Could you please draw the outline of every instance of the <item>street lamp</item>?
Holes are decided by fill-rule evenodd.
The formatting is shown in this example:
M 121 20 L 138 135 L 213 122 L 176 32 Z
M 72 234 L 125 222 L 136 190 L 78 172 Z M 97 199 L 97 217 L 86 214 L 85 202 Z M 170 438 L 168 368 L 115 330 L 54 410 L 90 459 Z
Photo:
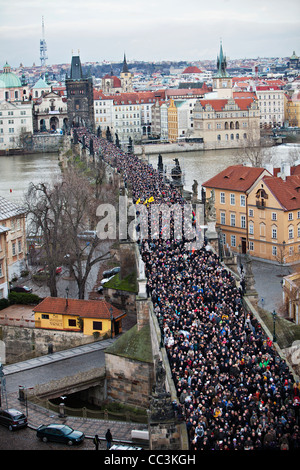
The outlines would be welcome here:
M 274 310 L 272 314 L 273 316 L 273 342 L 275 343 L 277 341 L 275 327 L 276 320 L 277 314 L 275 310 Z

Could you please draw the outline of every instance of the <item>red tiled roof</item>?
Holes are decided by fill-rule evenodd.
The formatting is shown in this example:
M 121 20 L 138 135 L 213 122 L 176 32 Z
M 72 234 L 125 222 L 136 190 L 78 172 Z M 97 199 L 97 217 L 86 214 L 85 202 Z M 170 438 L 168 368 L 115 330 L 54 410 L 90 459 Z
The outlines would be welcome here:
M 287 176 L 285 181 L 279 177 L 264 176 L 263 180 L 266 185 L 283 208 L 285 210 L 295 210 L 300 209 L 300 175 L 295 175 L 291 176 Z
M 250 188 L 263 173 L 267 171 L 263 168 L 252 167 L 248 167 L 241 165 L 234 165 L 228 167 L 224 170 L 204 183 L 202 186 L 210 188 L 232 190 L 243 192 L 245 192 L 250 189 Z
M 228 102 L 228 99 L 201 99 L 200 102 L 203 108 L 208 104 L 212 106 L 215 111 L 220 111 L 224 110 L 225 107 Z M 238 106 L 240 110 L 248 110 L 254 101 L 254 97 L 248 97 L 244 96 L 246 97 L 238 98 L 234 97 L 234 101 Z
M 181 73 L 183 74 L 198 73 L 202 73 L 202 72 L 198 67 L 194 66 L 189 66 Z
M 113 319 L 117 319 L 125 314 L 104 300 L 87 300 L 69 299 L 63 298 L 47 297 L 38 305 L 32 310 L 35 312 L 53 314 L 58 314 L 80 316 L 86 318 L 91 318 L 110 319 L 111 315 L 109 309 L 112 308 Z

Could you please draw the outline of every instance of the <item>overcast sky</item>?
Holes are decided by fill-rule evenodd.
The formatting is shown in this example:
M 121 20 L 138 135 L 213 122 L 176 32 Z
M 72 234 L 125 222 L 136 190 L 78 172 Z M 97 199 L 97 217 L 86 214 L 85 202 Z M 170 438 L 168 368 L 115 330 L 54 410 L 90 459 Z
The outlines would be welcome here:
M 221 38 L 224 51 L 228 58 L 287 57 L 295 51 L 300 56 L 300 0 L 145 0 L 0 0 L 0 69 L 6 61 L 14 68 L 21 63 L 25 66 L 40 65 L 39 41 L 42 37 L 42 16 L 45 24 L 45 38 L 48 50 L 48 64 L 70 63 L 73 52 L 75 56 L 79 51 L 82 62 L 95 61 L 122 61 L 125 51 L 128 62 L 132 60 L 157 61 L 166 60 L 185 60 L 189 62 L 206 59 L 216 59 Z

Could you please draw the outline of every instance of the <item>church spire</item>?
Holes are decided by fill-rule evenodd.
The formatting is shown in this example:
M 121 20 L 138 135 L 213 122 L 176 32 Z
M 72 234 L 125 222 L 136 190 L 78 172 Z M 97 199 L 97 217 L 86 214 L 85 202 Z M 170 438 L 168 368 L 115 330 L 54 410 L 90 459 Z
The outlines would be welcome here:
M 128 66 L 126 60 L 126 56 L 124 52 L 124 55 L 123 66 L 122 73 L 129 73 L 129 71 Z
M 217 75 L 215 76 L 222 77 L 227 77 L 229 76 L 226 70 L 227 66 L 227 62 L 226 57 L 223 52 L 222 41 L 220 43 L 220 51 L 219 55 L 217 59 Z

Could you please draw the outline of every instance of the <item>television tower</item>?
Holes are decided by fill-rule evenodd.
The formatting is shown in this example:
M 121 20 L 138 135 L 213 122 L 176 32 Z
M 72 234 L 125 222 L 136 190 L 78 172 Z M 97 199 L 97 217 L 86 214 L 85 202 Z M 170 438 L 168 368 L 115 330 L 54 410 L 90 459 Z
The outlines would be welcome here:
M 46 60 L 48 59 L 47 52 L 47 47 L 44 35 L 44 17 L 42 17 L 42 39 L 40 39 L 40 53 L 41 67 L 45 67 L 46 65 Z

